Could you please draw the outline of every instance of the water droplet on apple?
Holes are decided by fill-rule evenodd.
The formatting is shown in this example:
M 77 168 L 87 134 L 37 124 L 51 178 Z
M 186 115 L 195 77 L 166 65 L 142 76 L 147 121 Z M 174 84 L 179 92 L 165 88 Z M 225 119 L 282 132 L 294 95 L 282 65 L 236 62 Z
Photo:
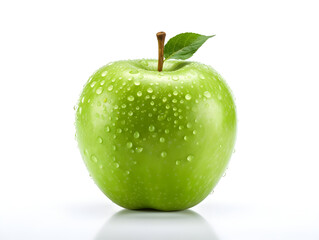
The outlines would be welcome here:
M 177 103 L 177 99 L 173 99 L 172 101 L 173 103 Z
M 189 162 L 193 160 L 194 158 L 194 156 L 193 155 L 189 155 L 188 157 L 187 155 L 187 161 L 189 161 Z
M 187 139 L 187 136 L 184 136 L 184 140 L 187 141 L 188 137 Z
M 197 131 L 195 130 L 193 130 L 193 134 L 196 135 Z
M 101 94 L 103 92 L 103 88 L 101 87 L 99 87 L 96 91 L 97 94 Z
M 102 86 L 105 84 L 105 80 L 102 80 L 100 83 L 101 87 Z
M 135 74 L 139 73 L 139 71 L 135 69 L 128 72 L 131 74 Z
M 153 89 L 152 88 L 148 88 L 147 91 L 148 93 L 152 93 L 153 91 Z
M 154 125 L 150 125 L 149 127 L 149 131 L 152 132 L 156 129 L 155 128 Z
M 79 114 L 83 113 L 82 112 L 82 107 L 79 107 Z
M 160 140 L 161 143 L 164 143 L 165 142 L 165 138 L 163 137 L 161 137 Z
M 139 138 L 140 135 L 139 132 L 135 131 L 137 132 L 134 132 L 134 136 L 133 134 L 134 138 Z
M 128 99 L 130 101 L 134 101 L 134 98 L 132 95 L 128 96 L 127 100 Z
M 222 98 L 222 97 L 219 93 L 218 95 L 218 99 L 221 100 Z
M 136 81 L 133 83 L 137 86 L 141 85 L 140 84 L 140 81 Z
M 175 81 L 179 80 L 179 77 L 175 76 L 174 76 L 171 78 Z
M 113 85 L 111 85 L 108 87 L 108 91 L 112 91 L 113 89 Z
M 169 129 L 165 129 L 164 133 L 165 132 L 167 135 L 169 133 Z
M 179 94 L 178 93 L 175 89 L 173 92 L 174 97 L 175 96 Z
M 161 151 L 161 157 L 164 158 L 168 155 L 167 154 L 164 150 L 162 153 Z
M 87 149 L 84 150 L 84 155 L 88 156 L 89 153 Z
M 186 94 L 185 97 L 186 100 L 190 100 L 191 99 L 191 95 L 190 94 Z
M 142 92 L 140 91 L 138 91 L 137 94 L 138 97 L 141 97 L 142 96 Z
M 84 103 L 85 99 L 85 97 L 82 97 L 81 102 Z
M 102 144 L 103 143 L 103 139 L 100 137 L 97 138 L 99 143 Z
M 141 153 L 143 151 L 143 147 L 137 147 L 136 150 L 136 152 Z
M 122 133 L 122 129 L 120 128 L 118 128 L 117 131 L 117 133 Z
M 93 162 L 97 163 L 98 160 L 96 156 L 93 154 L 92 156 L 91 154 L 91 159 Z
M 162 101 L 165 103 L 167 100 L 167 98 L 165 97 L 163 97 Z
M 131 112 L 130 110 L 128 113 L 129 116 L 132 116 L 133 114 L 132 110 Z
M 108 71 L 104 71 L 101 75 L 103 77 L 107 75 Z
M 106 132 L 110 132 L 110 127 L 108 126 L 105 127 Z
M 103 167 L 102 163 L 101 165 L 100 163 L 99 168 L 102 169 Z
M 115 168 L 119 168 L 119 163 L 115 162 L 113 164 Z
M 129 175 L 130 173 L 131 172 L 127 170 L 126 172 L 125 170 L 126 175 Z
M 210 92 L 206 91 L 205 90 L 204 95 L 206 98 L 210 98 L 211 96 Z
M 178 160 L 176 161 L 176 165 L 180 165 L 181 162 Z
M 91 88 L 93 88 L 95 86 L 96 82 L 94 81 L 90 84 Z
M 126 148 L 132 148 L 133 144 L 132 142 L 127 142 L 126 146 L 128 147 Z
M 187 128 L 191 128 L 192 126 L 192 124 L 191 123 L 187 123 Z

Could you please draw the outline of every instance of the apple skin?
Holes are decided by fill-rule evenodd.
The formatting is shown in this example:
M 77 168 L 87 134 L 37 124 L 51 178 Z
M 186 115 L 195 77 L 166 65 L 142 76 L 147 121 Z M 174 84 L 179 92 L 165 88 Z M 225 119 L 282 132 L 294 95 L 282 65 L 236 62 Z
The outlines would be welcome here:
M 114 62 L 102 67 L 90 77 L 81 94 L 76 111 L 76 136 L 82 157 L 91 176 L 103 193 L 115 203 L 125 208 L 132 209 L 141 209 L 148 208 L 166 211 L 181 210 L 189 208 L 201 202 L 212 190 L 224 173 L 233 151 L 236 135 L 236 111 L 233 97 L 229 88 L 219 74 L 210 67 L 199 63 L 173 60 L 166 61 L 162 72 L 157 72 L 157 60 L 128 60 Z

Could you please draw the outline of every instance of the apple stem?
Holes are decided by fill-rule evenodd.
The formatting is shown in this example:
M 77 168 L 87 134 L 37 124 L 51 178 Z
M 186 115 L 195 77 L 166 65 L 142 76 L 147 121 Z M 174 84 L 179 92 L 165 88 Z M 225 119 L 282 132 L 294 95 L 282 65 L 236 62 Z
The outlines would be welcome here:
M 166 33 L 164 32 L 159 32 L 155 35 L 157 36 L 158 44 L 158 71 L 161 72 L 163 68 L 164 56 L 164 45 Z

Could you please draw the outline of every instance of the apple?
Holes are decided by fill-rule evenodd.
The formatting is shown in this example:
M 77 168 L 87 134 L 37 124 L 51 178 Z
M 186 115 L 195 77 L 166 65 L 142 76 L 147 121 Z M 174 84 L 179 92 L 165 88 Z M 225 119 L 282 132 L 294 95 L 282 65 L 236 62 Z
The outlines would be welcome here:
M 83 160 L 94 181 L 104 194 L 115 203 L 125 208 L 132 209 L 141 209 L 148 208 L 166 211 L 187 209 L 197 204 L 207 197 L 224 173 L 234 148 L 236 133 L 236 111 L 233 97 L 229 88 L 223 79 L 213 68 L 197 62 L 170 60 L 164 62 L 162 71 L 158 72 L 158 61 L 142 59 L 113 62 L 101 68 L 90 77 L 82 92 L 76 111 L 76 137 Z

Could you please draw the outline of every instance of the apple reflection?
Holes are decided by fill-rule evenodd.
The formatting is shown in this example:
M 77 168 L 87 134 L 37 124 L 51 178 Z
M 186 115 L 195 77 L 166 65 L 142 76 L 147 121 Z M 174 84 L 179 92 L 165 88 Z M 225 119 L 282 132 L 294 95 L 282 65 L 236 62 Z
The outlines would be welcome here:
M 214 240 L 218 239 L 212 230 L 208 222 L 197 213 L 190 210 L 175 212 L 168 212 L 146 211 L 148 210 L 141 211 L 123 210 L 113 215 L 106 223 L 97 235 L 95 240 L 104 240 L 108 239 L 117 240 L 127 239 L 146 240 L 175 240 L 184 239 L 182 240 L 195 239 L 205 240 L 207 239 Z

